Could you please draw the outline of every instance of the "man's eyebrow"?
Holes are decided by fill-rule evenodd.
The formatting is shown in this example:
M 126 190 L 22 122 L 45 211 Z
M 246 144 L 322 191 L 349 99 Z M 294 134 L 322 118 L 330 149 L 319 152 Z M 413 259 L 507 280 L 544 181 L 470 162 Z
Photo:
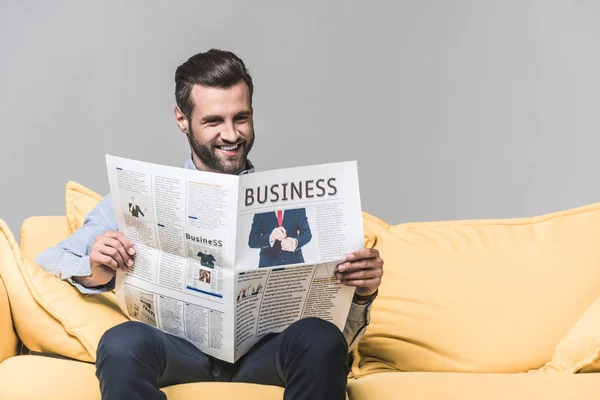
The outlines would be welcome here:
M 215 115 L 208 115 L 204 117 L 200 120 L 200 122 L 201 124 L 213 122 L 216 122 L 223 121 L 223 119 L 221 116 Z
M 238 112 L 240 113 L 236 114 L 236 117 L 249 117 L 251 115 L 251 111 L 249 110 L 245 110 L 247 111 Z

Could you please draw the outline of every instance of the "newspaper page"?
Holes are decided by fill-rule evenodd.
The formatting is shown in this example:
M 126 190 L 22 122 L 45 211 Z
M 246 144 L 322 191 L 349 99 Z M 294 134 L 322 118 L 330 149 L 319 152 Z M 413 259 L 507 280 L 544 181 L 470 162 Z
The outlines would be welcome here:
M 116 293 L 120 308 L 128 318 L 146 323 L 166 332 L 187 339 L 205 353 L 228 362 L 235 362 L 265 335 L 282 330 L 300 318 L 319 317 L 330 321 L 343 330 L 354 290 L 335 280 L 335 267 L 349 252 L 363 248 L 363 229 L 356 162 L 349 162 L 275 170 L 239 176 L 205 172 L 165 166 L 110 156 L 107 165 L 110 190 L 119 228 L 132 242 L 136 250 L 133 268 L 117 272 Z
M 281 331 L 300 318 L 317 317 L 330 321 L 343 331 L 355 288 L 343 285 L 335 279 L 336 266 L 352 251 L 363 248 L 364 240 L 357 168 L 355 161 L 324 165 L 292 168 L 241 176 L 240 181 L 235 271 L 236 296 L 235 345 L 236 356 L 245 353 L 266 334 Z

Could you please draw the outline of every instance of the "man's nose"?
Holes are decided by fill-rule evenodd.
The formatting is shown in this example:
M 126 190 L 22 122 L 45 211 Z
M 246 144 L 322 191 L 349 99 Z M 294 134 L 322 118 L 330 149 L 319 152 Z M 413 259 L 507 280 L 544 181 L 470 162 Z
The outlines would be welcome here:
M 234 124 L 230 122 L 231 123 L 227 123 L 225 128 L 221 133 L 221 138 L 226 141 L 233 143 L 237 142 L 238 139 L 240 135 L 239 134 Z

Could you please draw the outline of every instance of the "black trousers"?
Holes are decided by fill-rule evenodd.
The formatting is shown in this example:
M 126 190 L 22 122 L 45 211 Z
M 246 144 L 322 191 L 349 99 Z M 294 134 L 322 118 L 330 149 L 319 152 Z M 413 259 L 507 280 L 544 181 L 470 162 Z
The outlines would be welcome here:
M 266 336 L 235 364 L 225 362 L 206 355 L 188 341 L 161 331 L 149 325 L 138 322 L 126 322 L 110 329 L 102 337 L 97 352 L 96 371 L 103 399 L 141 399 L 145 400 L 166 399 L 166 395 L 158 388 L 177 384 L 196 382 L 245 382 L 285 387 L 285 399 L 344 400 L 348 371 L 348 350 L 346 340 L 338 328 L 330 322 L 316 318 L 305 318 L 294 323 L 282 332 Z

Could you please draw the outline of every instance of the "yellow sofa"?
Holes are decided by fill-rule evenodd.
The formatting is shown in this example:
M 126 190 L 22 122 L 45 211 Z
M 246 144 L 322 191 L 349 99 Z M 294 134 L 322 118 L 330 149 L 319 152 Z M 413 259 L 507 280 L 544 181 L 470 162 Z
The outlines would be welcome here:
M 392 225 L 365 213 L 365 246 L 379 249 L 385 262 L 383 283 L 372 310 L 371 320 L 365 336 L 354 351 L 347 393 L 350 400 L 419 399 L 563 399 L 596 398 L 600 391 L 600 203 L 537 217 L 505 220 L 463 221 Z M 80 226 L 86 212 L 99 200 L 98 196 L 81 186 L 67 186 L 67 215 L 32 217 L 23 222 L 19 246 L 4 222 L 0 224 L 0 399 L 99 399 L 100 395 L 94 367 L 95 349 L 102 332 L 125 319 L 114 303 L 114 295 L 84 296 L 70 285 L 45 272 L 32 261 L 39 252 L 65 238 Z M 283 399 L 283 388 L 248 384 L 196 383 L 163 388 L 169 399 Z M 23 347 L 33 352 L 61 355 L 70 359 L 24 354 Z

